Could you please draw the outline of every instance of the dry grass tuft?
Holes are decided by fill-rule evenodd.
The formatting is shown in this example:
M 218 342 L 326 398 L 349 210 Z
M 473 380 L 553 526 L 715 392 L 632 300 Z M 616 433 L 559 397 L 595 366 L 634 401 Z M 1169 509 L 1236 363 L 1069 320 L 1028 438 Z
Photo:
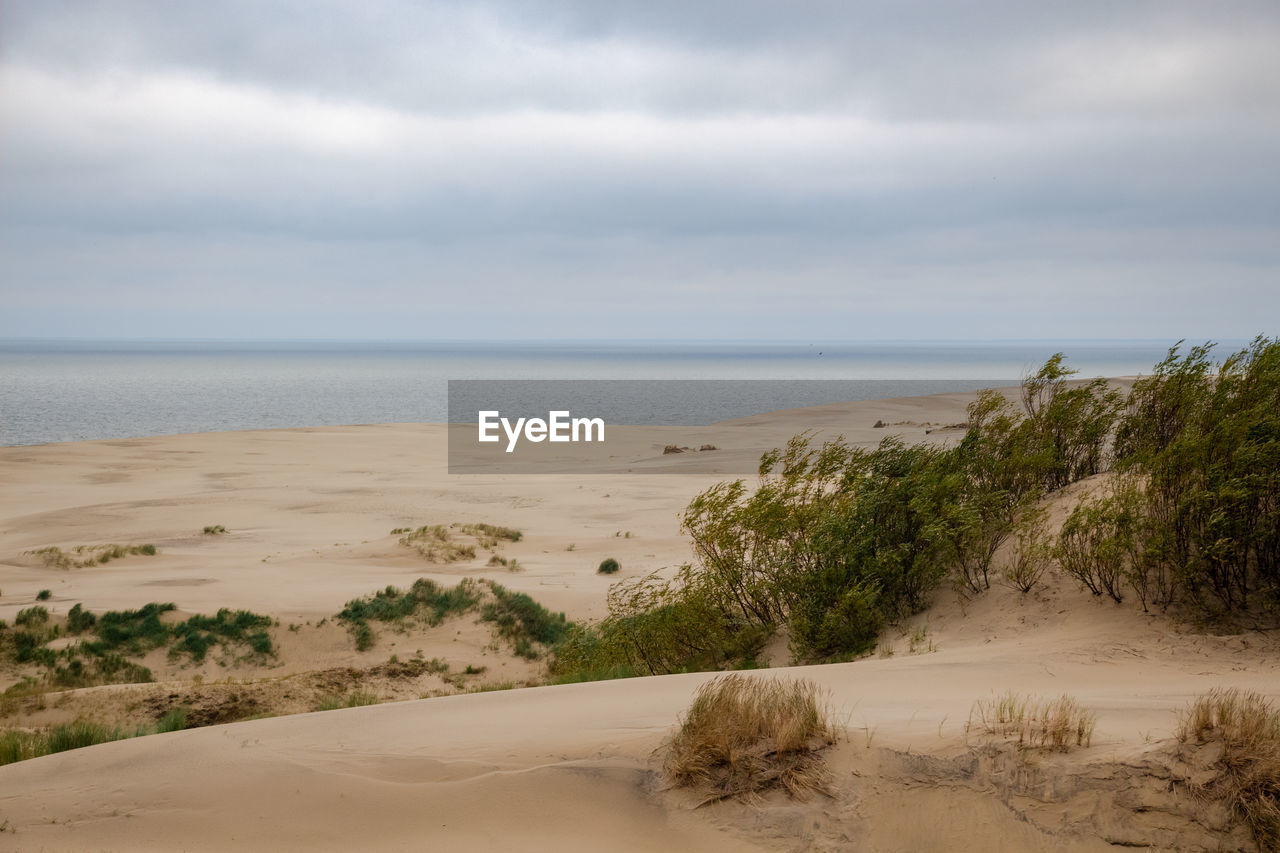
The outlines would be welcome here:
M 425 525 L 405 533 L 399 540 L 400 544 L 414 549 L 428 561 L 434 563 L 450 563 L 476 558 L 476 546 L 469 544 L 461 544 L 453 540 L 449 530 L 442 525 Z
M 153 544 L 133 545 L 110 544 L 85 545 L 75 546 L 70 554 L 55 546 L 40 548 L 26 553 L 40 557 L 45 567 L 66 569 L 75 568 L 85 568 L 134 555 L 154 556 L 158 551 Z
M 1203 787 L 1205 793 L 1229 803 L 1235 813 L 1250 827 L 1261 850 L 1280 850 L 1280 713 L 1272 701 L 1255 692 L 1232 689 L 1213 689 L 1196 699 L 1182 716 L 1176 733 L 1179 740 L 1185 742 L 1191 740 L 1201 743 L 1220 741 L 1223 746 L 1219 775 Z
M 668 744 L 663 772 L 674 786 L 709 789 L 703 804 L 731 797 L 747 797 L 773 787 L 781 787 L 793 796 L 805 796 L 810 791 L 827 792 L 828 775 L 820 751 L 835 742 L 836 730 L 816 685 L 806 680 L 789 681 L 730 674 L 704 683 Z
M 1044 748 L 1065 752 L 1073 746 L 1089 747 L 1096 722 L 1096 714 L 1080 706 L 1075 699 L 1065 694 L 1057 699 L 1036 699 L 1010 691 L 991 700 L 978 700 L 972 708 L 966 730 L 971 730 L 976 726 L 986 733 L 1004 737 L 1017 735 L 1019 747 Z

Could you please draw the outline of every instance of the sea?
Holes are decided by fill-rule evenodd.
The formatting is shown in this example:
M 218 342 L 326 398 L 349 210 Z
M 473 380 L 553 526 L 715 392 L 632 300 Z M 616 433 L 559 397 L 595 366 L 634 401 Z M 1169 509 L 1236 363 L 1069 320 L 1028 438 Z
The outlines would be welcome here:
M 762 381 L 750 394 L 700 394 L 698 383 L 681 383 L 680 423 L 696 424 L 805 405 L 972 390 L 1016 383 L 1058 351 L 1085 377 L 1148 374 L 1175 341 L 903 341 L 851 342 L 607 341 L 486 342 L 9 340 L 0 340 L 0 446 L 233 430 L 399 422 L 446 422 L 449 380 L 705 380 Z M 628 410 L 621 400 L 618 410 L 601 413 L 614 423 L 652 423 L 645 411 Z

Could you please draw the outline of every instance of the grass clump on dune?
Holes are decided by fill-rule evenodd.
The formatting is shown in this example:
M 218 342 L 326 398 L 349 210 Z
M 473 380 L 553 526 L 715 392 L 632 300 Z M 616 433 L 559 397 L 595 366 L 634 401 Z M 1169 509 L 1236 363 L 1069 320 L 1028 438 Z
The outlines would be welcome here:
M 107 563 L 113 560 L 135 555 L 153 556 L 158 552 L 154 544 L 128 545 L 111 544 L 77 546 L 69 553 L 56 546 L 50 546 L 27 552 L 40 558 L 46 567 L 67 569 L 72 568 L 82 568 Z
M 271 617 L 244 610 L 221 608 L 213 617 L 196 615 L 171 627 L 170 632 L 174 641 L 169 651 L 170 657 L 178 657 L 185 654 L 197 663 L 203 661 L 209 649 L 215 645 L 224 648 L 235 645 L 248 646 L 248 657 L 269 657 L 275 655 L 275 649 L 267 629 L 273 625 Z
M 335 695 L 329 695 L 319 698 L 313 709 L 318 712 L 375 705 L 381 703 L 381 697 L 374 693 L 366 691 L 353 691 L 345 696 Z
M 371 623 L 380 622 L 403 628 L 414 622 L 432 628 L 449 617 L 480 609 L 480 621 L 494 624 L 498 635 L 512 643 L 517 654 L 529 660 L 541 658 L 544 652 L 562 641 L 570 631 L 571 625 L 563 613 L 552 613 L 526 594 L 510 591 L 490 580 L 478 581 L 466 577 L 452 588 L 442 587 L 430 579 L 419 578 L 408 591 L 389 586 L 371 595 L 349 601 L 337 618 L 345 623 L 359 651 L 365 651 L 376 646 L 377 638 Z
M 375 646 L 376 637 L 369 622 L 375 621 L 402 625 L 409 621 L 418 621 L 429 626 L 437 625 L 450 615 L 464 613 L 476 607 L 481 597 L 475 580 L 463 579 L 453 588 L 444 588 L 429 579 L 419 578 L 407 592 L 390 585 L 372 595 L 349 601 L 337 618 L 345 623 L 355 639 L 358 650 L 364 651 Z
M 475 545 L 457 543 L 453 540 L 448 529 L 442 525 L 424 525 L 414 530 L 405 532 L 399 540 L 400 544 L 415 550 L 429 562 L 438 563 L 451 563 L 466 559 L 473 559 L 476 555 Z
M 151 602 L 136 610 L 108 611 L 97 617 L 97 640 L 84 643 L 85 648 L 96 654 L 115 652 L 136 656 L 165 644 L 169 637 L 169 627 L 160 619 L 161 615 L 176 609 L 176 604 Z
M 1180 741 L 1221 742 L 1223 752 L 1217 763 L 1217 776 L 1201 787 L 1205 793 L 1228 804 L 1234 813 L 1249 826 L 1261 850 L 1280 850 L 1280 712 L 1270 700 L 1255 692 L 1232 689 L 1215 689 L 1196 699 L 1182 717 L 1176 735 Z
M 481 548 L 492 549 L 498 546 L 500 540 L 512 542 L 519 542 L 522 537 L 522 532 L 517 529 L 484 523 L 462 524 L 459 529 L 463 533 L 476 539 Z
M 405 528 L 394 528 L 390 534 L 400 536 L 399 543 L 415 550 L 431 563 L 450 563 L 476 558 L 477 547 L 493 551 L 499 548 L 502 542 L 519 542 L 523 533 L 517 529 L 485 523 L 454 524 L 448 525 L 424 525 L 415 529 Z M 459 536 L 471 538 L 473 542 L 458 541 Z
M 51 624 L 48 612 L 38 606 L 19 613 L 20 629 L 11 633 L 12 658 L 15 663 L 33 663 L 44 667 L 43 682 L 50 686 L 78 688 L 104 684 L 149 682 L 154 680 L 150 669 L 131 660 L 166 646 L 171 660 L 187 656 L 194 662 L 202 662 L 214 646 L 229 654 L 242 651 L 245 660 L 275 657 L 276 650 L 268 629 L 275 624 L 271 617 L 242 610 L 220 609 L 215 616 L 198 615 L 170 624 L 161 617 L 177 608 L 175 604 L 151 602 L 138 609 L 93 614 L 78 603 L 67 612 L 64 629 L 68 636 L 81 636 L 82 640 L 59 649 L 48 648 L 48 642 L 62 635 L 62 626 Z M 9 642 L 0 643 L 0 657 L 9 654 Z
M 972 730 L 975 726 L 985 733 L 1004 737 L 1017 736 L 1019 746 L 1029 748 L 1046 748 L 1053 751 L 1067 752 L 1072 746 L 1089 747 L 1096 722 L 1095 712 L 1082 707 L 1074 698 L 1065 694 L 1055 699 L 1037 699 L 1009 691 L 1001 696 L 988 700 L 978 700 L 973 706 L 966 730 Z
M 112 741 L 148 734 L 146 729 L 124 729 L 105 726 L 88 720 L 78 720 L 42 731 L 32 732 L 12 730 L 0 734 L 0 765 L 7 764 L 60 752 L 92 746 Z
M 49 614 L 47 608 L 37 605 L 32 607 L 21 610 L 15 617 L 15 625 L 22 627 L 26 627 L 33 628 L 45 625 L 49 620 Z
M 810 791 L 827 792 L 828 774 L 820 751 L 835 742 L 837 730 L 815 684 L 808 681 L 756 678 L 731 673 L 704 683 L 666 746 L 663 771 L 674 786 L 700 788 L 707 792 L 703 804 L 731 797 L 746 797 L 779 786 L 793 796 L 804 796 Z
M 481 613 L 481 620 L 495 624 L 501 636 L 512 641 L 517 654 L 529 660 L 537 659 L 542 655 L 536 644 L 548 647 L 556 645 L 568 634 L 570 624 L 563 613 L 552 613 L 525 593 L 512 592 L 491 581 L 485 581 L 495 600 L 484 603 Z

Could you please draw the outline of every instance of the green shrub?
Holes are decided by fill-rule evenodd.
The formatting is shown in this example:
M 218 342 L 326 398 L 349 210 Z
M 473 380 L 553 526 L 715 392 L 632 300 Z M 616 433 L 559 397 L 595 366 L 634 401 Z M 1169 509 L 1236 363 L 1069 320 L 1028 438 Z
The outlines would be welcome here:
M 91 612 L 83 609 L 82 603 L 76 603 L 70 610 L 67 617 L 66 626 L 69 633 L 74 634 L 80 634 L 94 627 L 98 618 Z
M 36 596 L 36 601 L 46 601 L 50 600 L 51 596 L 51 590 L 47 589 L 43 589 L 38 592 Z
M 568 633 L 569 625 L 563 613 L 552 613 L 526 594 L 510 591 L 491 581 L 485 581 L 495 598 L 481 607 L 481 620 L 495 624 L 500 635 L 512 641 L 518 654 L 529 659 L 534 659 L 541 656 L 532 643 L 551 646 L 561 641 Z
M 151 602 L 137 610 L 115 611 L 104 612 L 98 619 L 97 630 L 98 640 L 84 644 L 88 649 L 99 654 L 112 651 L 120 651 L 132 656 L 139 656 L 152 649 L 166 644 L 170 635 L 169 628 L 161 620 L 161 614 L 177 609 L 174 603 L 159 603 Z
M 0 765 L 56 753 L 142 735 L 147 733 L 144 729 L 128 730 L 109 727 L 86 720 L 77 720 L 42 732 L 7 731 L 0 735 Z
M 358 621 L 349 626 L 357 651 L 366 651 L 372 648 L 376 643 L 376 636 L 367 622 L 362 621 Z
M 48 753 L 54 753 L 96 745 L 133 736 L 134 733 L 128 733 L 85 720 L 77 721 L 55 727 L 48 732 L 47 749 Z
M 368 622 L 373 621 L 396 624 L 412 620 L 431 626 L 438 625 L 448 616 L 467 612 L 478 606 L 480 595 L 474 580 L 464 579 L 453 588 L 443 588 L 430 579 L 419 578 L 407 592 L 390 585 L 370 596 L 350 600 L 337 617 L 346 623 L 359 651 L 371 649 L 376 644 L 376 636 Z
M 1014 529 L 1014 539 L 1009 561 L 1004 570 L 1004 577 L 1010 585 L 1024 593 L 1030 592 L 1039 582 L 1047 568 L 1053 553 L 1053 544 L 1046 530 L 1045 512 L 1043 508 L 1029 507 L 1019 517 Z
M 187 709 L 180 707 L 169 709 L 157 722 L 156 727 L 156 733 L 164 733 L 180 731 L 188 727 L 188 718 Z
M 1143 537 L 1132 575 L 1138 583 L 1146 583 L 1154 603 L 1164 606 L 1177 602 L 1211 618 L 1256 620 L 1271 626 L 1280 624 L 1280 341 L 1261 337 L 1215 366 L 1210 361 L 1211 344 L 1194 347 L 1182 355 L 1176 345 L 1150 376 L 1136 382 L 1116 436 L 1117 465 L 1140 482 Z
M 52 636 L 46 631 L 35 632 L 28 630 L 16 632 L 13 636 L 16 660 L 20 663 L 33 662 L 52 667 L 56 661 L 56 654 L 44 645 Z
M 603 574 L 613 574 L 619 571 L 620 565 L 616 559 L 611 558 L 607 558 L 600 563 L 597 572 Z
M 172 626 L 171 633 L 175 642 L 169 653 L 172 658 L 186 654 L 197 662 L 203 661 L 209 648 L 215 645 L 225 648 L 232 645 L 249 645 L 251 655 L 262 657 L 274 655 L 275 650 L 267 630 L 274 623 L 270 617 L 244 610 L 233 611 L 223 607 L 212 617 L 197 615 Z
M 1075 578 L 1096 596 L 1106 594 L 1118 603 L 1123 599 L 1122 583 L 1125 576 L 1126 559 L 1130 551 L 1133 533 L 1133 518 L 1128 506 L 1114 496 L 1083 500 L 1076 505 L 1062 526 L 1054 553 L 1065 572 Z
M 47 663 L 50 668 L 47 681 L 56 686 L 77 688 L 103 684 L 148 683 L 154 680 L 150 669 L 128 660 L 121 655 L 112 652 L 98 656 L 91 656 L 87 662 L 78 657 L 70 656 L 65 665 L 59 665 L 54 661 Z
M 15 625 L 25 627 L 34 628 L 42 626 L 48 623 L 49 619 L 49 614 L 46 608 L 37 605 L 32 607 L 21 610 L 15 617 Z

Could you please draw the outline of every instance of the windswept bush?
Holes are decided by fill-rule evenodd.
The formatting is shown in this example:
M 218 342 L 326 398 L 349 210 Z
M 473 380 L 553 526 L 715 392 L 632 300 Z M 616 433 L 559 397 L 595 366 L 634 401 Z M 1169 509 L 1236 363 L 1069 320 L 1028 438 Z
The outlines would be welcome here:
M 1020 516 L 1014 527 L 1011 552 L 1004 570 L 1004 577 L 1009 584 L 1024 593 L 1030 592 L 1039 582 L 1050 563 L 1053 551 L 1052 542 L 1046 530 L 1045 510 L 1039 507 L 1029 507 Z
M 1107 447 L 1123 402 L 1122 395 L 1099 377 L 1082 383 L 1071 379 L 1078 372 L 1065 366 L 1063 353 L 1056 353 L 1034 374 L 1023 380 L 1019 393 L 1020 410 L 997 391 L 983 391 L 969 408 L 969 429 L 962 445 L 977 463 L 974 474 L 982 479 L 987 491 L 1009 493 L 1014 499 L 1047 493 L 1108 469 Z
M 1116 439 L 1118 466 L 1142 483 L 1141 511 L 1146 529 L 1135 577 L 1148 583 L 1158 604 L 1182 603 L 1212 618 L 1253 619 L 1272 625 L 1280 623 L 1280 340 L 1260 338 L 1214 367 L 1209 360 L 1211 345 L 1195 346 L 1183 355 L 1176 345 L 1150 376 L 1136 382 Z
M 689 535 L 695 559 L 671 577 L 654 575 L 629 580 L 611 589 L 609 616 L 568 636 L 552 663 L 557 678 L 569 678 L 576 672 L 636 671 L 658 673 L 730 666 L 750 658 L 774 631 L 785 626 L 794 658 L 806 661 L 846 659 L 871 651 L 882 628 L 923 609 L 940 583 L 949 577 L 966 593 L 978 594 L 989 588 L 994 557 L 1010 535 L 1017 535 L 1012 583 L 1027 591 L 1037 582 L 1047 562 L 1047 539 L 1035 508 L 1041 495 L 1103 470 L 1122 397 L 1102 379 L 1077 383 L 1059 353 L 1022 384 L 1019 406 L 996 392 L 983 392 L 970 407 L 966 435 L 958 445 L 907 444 L 891 436 L 869 451 L 837 439 L 817 446 L 806 433 L 762 457 L 754 489 L 741 480 L 717 484 L 691 500 L 682 518 L 682 530 Z M 1095 548 L 1080 518 L 1080 576 L 1101 592 L 1121 596 L 1122 569 L 1102 578 L 1083 566 Z M 1133 564 L 1149 570 L 1149 560 Z
M 1115 497 L 1100 497 L 1081 501 L 1075 506 L 1061 528 L 1055 553 L 1062 568 L 1096 596 L 1107 594 L 1117 603 L 1123 600 L 1122 580 L 1125 574 L 1125 562 L 1131 535 L 1131 516 Z
M 810 791 L 827 792 L 829 777 L 820 751 L 836 741 L 836 728 L 816 686 L 805 680 L 787 681 L 731 674 L 704 683 L 667 744 L 663 768 L 668 780 L 675 786 L 700 788 L 706 795 L 704 803 L 732 797 L 746 797 L 779 786 L 793 796 L 806 796 Z
M 835 440 L 814 448 L 806 436 L 797 436 L 784 449 L 764 455 L 760 468 L 760 484 L 750 495 L 741 481 L 717 486 L 695 498 L 684 515 L 684 527 L 699 558 L 698 587 L 725 621 L 769 630 L 787 623 L 796 656 L 811 660 L 868 651 L 882 622 L 916 612 L 951 566 L 956 554 L 957 528 L 972 523 L 972 516 L 948 509 L 961 500 L 962 479 L 955 473 L 952 452 L 929 446 L 906 447 L 898 438 L 888 438 L 871 452 Z

